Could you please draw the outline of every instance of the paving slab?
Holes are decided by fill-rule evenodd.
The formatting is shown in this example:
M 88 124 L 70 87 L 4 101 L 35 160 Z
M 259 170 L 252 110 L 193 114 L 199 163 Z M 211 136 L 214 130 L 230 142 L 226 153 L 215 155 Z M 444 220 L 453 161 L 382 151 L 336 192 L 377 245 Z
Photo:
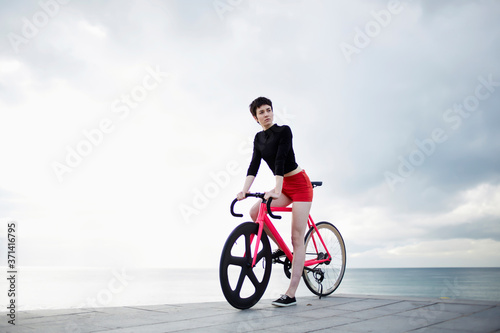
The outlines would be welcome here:
M 335 295 L 320 299 L 316 297 L 298 297 L 298 305 L 286 308 L 278 308 L 271 305 L 271 300 L 265 299 L 249 310 L 240 310 L 233 308 L 226 302 L 217 302 L 100 308 L 45 310 L 35 310 L 16 313 L 16 326 L 9 325 L 4 312 L 0 327 L 0 332 L 11 333 L 37 332 L 64 333 L 91 333 L 110 332 L 114 333 L 219 332 L 333 332 L 412 332 L 419 333 L 482 332 L 500 332 L 500 302 L 475 301 L 471 300 L 431 299 L 404 297 L 357 295 Z

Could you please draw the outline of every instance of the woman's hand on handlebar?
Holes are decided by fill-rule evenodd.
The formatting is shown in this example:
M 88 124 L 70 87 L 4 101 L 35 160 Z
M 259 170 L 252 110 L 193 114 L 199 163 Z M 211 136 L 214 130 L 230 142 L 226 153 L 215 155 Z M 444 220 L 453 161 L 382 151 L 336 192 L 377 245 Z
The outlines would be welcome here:
M 265 198 L 267 201 L 269 198 L 278 199 L 280 196 L 281 195 L 277 193 L 273 190 L 270 191 L 265 193 L 264 199 Z
M 238 201 L 242 200 L 246 198 L 246 193 L 245 193 L 242 191 L 238 193 L 236 197 Z

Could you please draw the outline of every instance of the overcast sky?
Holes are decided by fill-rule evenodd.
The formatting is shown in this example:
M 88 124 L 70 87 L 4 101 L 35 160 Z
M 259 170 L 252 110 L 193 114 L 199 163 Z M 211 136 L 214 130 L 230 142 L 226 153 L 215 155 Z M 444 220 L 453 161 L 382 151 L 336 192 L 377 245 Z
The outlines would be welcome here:
M 229 215 L 229 204 L 243 185 L 255 133 L 261 130 L 248 111 L 249 102 L 260 95 L 273 100 L 276 123 L 291 126 L 297 161 L 313 180 L 323 180 L 324 186 L 316 189 L 312 213 L 317 221 L 330 220 L 340 229 L 347 246 L 349 267 L 500 266 L 500 2 L 494 1 L 247 1 L 212 0 L 202 1 L 66 1 L 46 0 L 38 1 L 0 1 L 0 247 L 6 249 L 7 221 L 18 222 L 19 266 L 217 267 L 223 243 L 234 226 L 250 218 L 236 219 Z M 251 190 L 264 191 L 274 187 L 274 178 L 264 163 Z M 246 213 L 253 201 L 240 202 L 236 209 Z M 289 234 L 289 221 L 280 221 L 284 235 Z

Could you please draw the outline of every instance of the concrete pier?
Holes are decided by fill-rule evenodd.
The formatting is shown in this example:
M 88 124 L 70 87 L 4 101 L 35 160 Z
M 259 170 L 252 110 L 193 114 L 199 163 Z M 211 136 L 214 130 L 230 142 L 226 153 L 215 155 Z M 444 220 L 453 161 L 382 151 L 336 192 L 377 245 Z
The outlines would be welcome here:
M 166 305 L 134 306 L 106 308 L 47 310 L 28 311 L 16 313 L 16 326 L 8 324 L 8 318 L 4 312 L 0 324 L 0 332 L 21 332 L 80 333 L 103 332 L 126 333 L 185 332 L 321 332 L 437 332 L 441 333 L 462 332 L 500 332 L 500 302 L 496 302 L 380 296 L 352 295 L 336 295 L 320 299 L 316 297 L 301 297 L 297 299 L 299 305 L 286 308 L 278 308 L 271 305 L 271 300 L 264 299 L 251 309 L 238 311 L 225 302 Z

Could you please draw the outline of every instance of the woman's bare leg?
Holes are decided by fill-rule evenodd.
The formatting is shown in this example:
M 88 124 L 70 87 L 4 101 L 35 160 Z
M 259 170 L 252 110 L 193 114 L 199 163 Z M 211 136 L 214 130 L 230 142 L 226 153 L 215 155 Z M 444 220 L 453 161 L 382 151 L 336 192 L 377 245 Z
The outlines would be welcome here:
M 305 249 L 304 238 L 307 226 L 307 223 L 312 202 L 294 202 L 292 210 L 292 236 L 293 256 L 291 278 L 290 284 L 286 294 L 290 297 L 294 297 L 300 281 L 304 267 L 305 257 Z

